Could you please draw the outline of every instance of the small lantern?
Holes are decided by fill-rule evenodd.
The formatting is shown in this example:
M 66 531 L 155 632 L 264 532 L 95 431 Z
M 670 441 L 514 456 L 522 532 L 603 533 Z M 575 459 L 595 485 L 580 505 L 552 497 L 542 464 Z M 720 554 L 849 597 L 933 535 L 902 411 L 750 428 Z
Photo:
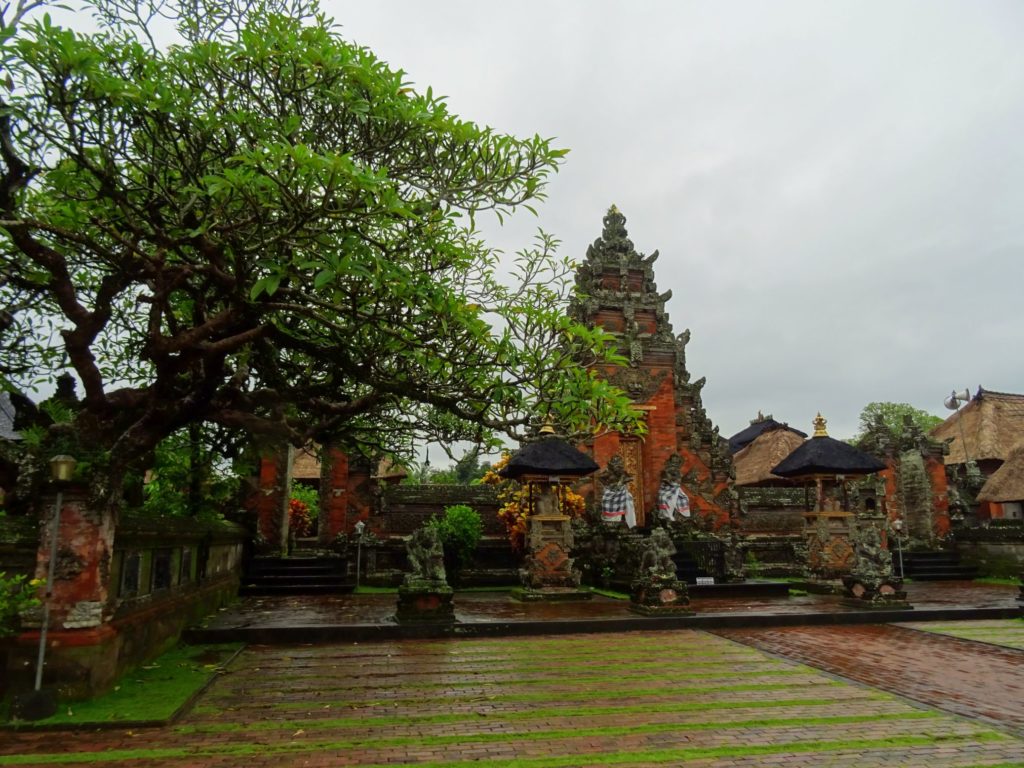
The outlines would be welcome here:
M 366 523 L 362 520 L 359 520 L 354 526 L 355 532 L 361 539 L 366 527 Z
M 51 477 L 54 482 L 67 482 L 71 480 L 77 463 L 74 457 L 67 455 L 57 455 L 50 460 L 51 472 Z

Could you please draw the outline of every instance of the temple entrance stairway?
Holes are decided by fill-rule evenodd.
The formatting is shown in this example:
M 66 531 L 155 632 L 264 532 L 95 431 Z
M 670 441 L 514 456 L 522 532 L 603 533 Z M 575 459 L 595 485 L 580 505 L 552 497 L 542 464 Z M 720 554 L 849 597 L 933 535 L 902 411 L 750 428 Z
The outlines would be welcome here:
M 903 574 L 905 578 L 921 581 L 962 580 L 971 580 L 977 576 L 977 567 L 960 563 L 960 555 L 957 551 L 938 550 L 934 551 L 904 551 L 902 555 L 903 561 Z M 899 573 L 899 557 L 897 553 L 893 553 L 894 569 Z
M 348 559 L 336 556 L 326 555 L 316 549 L 316 539 L 306 540 L 298 539 L 290 557 L 262 556 L 253 557 L 246 566 L 239 592 L 243 596 L 308 595 L 339 594 L 353 592 L 355 582 L 348 575 Z

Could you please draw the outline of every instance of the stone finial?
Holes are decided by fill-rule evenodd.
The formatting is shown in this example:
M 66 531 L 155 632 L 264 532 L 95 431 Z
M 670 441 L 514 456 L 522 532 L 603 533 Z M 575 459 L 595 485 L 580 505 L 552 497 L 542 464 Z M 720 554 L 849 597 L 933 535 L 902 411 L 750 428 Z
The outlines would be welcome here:
M 827 437 L 828 435 L 826 428 L 827 420 L 818 412 L 816 417 L 813 422 L 814 428 L 813 437 Z

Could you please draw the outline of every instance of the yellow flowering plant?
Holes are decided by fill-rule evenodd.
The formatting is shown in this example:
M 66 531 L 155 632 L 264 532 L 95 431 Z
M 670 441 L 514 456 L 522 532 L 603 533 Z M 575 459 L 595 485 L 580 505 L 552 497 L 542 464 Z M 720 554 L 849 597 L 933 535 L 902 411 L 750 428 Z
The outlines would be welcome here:
M 506 452 L 487 472 L 481 480 L 481 484 L 491 485 L 495 487 L 500 506 L 497 515 L 506 527 L 508 538 L 514 550 L 520 551 L 524 548 L 529 516 L 535 512 L 537 493 L 531 494 L 531 485 L 501 477 L 499 473 L 509 462 L 511 454 Z M 573 518 L 582 517 L 587 509 L 585 499 L 568 486 L 559 485 L 557 491 L 562 513 Z

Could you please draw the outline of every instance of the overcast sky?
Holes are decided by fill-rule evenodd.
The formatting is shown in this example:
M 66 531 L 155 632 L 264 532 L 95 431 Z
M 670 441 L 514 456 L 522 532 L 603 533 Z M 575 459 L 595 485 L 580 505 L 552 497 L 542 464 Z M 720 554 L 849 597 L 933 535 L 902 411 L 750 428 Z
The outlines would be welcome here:
M 612 202 L 625 213 L 631 238 L 642 253 L 658 250 L 657 288 L 674 292 L 668 307 L 675 332 L 692 329 L 687 362 L 694 379 L 705 375 L 704 405 L 724 436 L 738 432 L 760 409 L 808 432 L 819 409 L 837 438 L 853 435 L 862 406 L 876 400 L 906 402 L 945 417 L 941 399 L 954 388 L 1024 391 L 1024 2 L 957 2 L 595 2 L 421 2 L 325 0 L 345 37 L 368 46 L 417 84 L 447 95 L 455 113 L 506 133 L 554 137 L 571 151 L 536 219 L 526 212 L 502 228 L 488 226 L 488 241 L 510 252 L 527 245 L 538 225 L 562 239 L 563 253 L 582 260 Z

